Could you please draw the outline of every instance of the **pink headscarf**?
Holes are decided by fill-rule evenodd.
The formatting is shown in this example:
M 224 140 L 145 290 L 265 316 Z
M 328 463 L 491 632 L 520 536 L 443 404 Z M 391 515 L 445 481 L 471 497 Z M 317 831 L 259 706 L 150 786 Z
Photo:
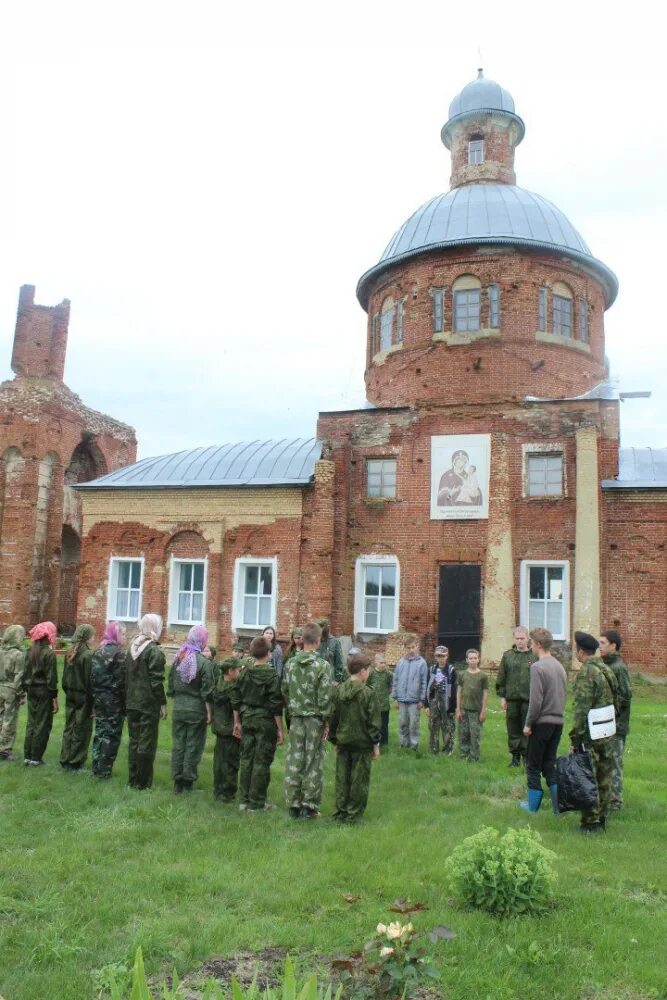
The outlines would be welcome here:
M 197 667 L 197 652 L 202 653 L 208 642 L 208 631 L 206 627 L 198 625 L 192 627 L 188 634 L 187 641 L 179 650 L 174 662 L 176 668 L 183 683 L 190 683 L 196 675 Z
M 52 648 L 57 636 L 57 630 L 55 624 L 47 621 L 38 624 L 31 629 L 29 633 L 29 637 L 33 642 L 38 641 L 44 638 L 47 638 L 50 645 Z
M 120 644 L 121 626 L 117 621 L 109 621 L 106 626 L 102 637 L 101 646 L 104 646 L 110 644 Z
M 144 649 L 152 642 L 157 642 L 162 630 L 162 617 L 156 614 L 145 614 L 139 622 L 139 632 L 132 641 L 130 645 L 130 651 L 132 659 L 136 661 L 139 657 Z

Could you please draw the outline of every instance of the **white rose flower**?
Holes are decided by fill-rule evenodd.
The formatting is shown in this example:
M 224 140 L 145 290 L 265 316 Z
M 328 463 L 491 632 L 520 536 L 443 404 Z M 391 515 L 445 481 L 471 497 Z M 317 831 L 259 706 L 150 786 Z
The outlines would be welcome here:
M 379 923 L 376 929 L 377 933 L 384 934 L 385 934 L 387 929 L 386 925 Z
M 389 924 L 386 931 L 386 935 L 389 940 L 393 940 L 397 939 L 401 936 L 402 930 L 401 924 L 397 922 L 394 922 Z
M 394 953 L 394 948 L 390 947 L 383 947 L 380 952 L 380 956 L 384 958 Z

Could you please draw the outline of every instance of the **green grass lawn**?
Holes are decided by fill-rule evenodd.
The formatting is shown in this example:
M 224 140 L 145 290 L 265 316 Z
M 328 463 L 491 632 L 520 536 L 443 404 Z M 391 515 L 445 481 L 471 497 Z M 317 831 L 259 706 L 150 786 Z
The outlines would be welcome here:
M 213 737 L 208 742 L 200 774 L 201 794 L 174 798 L 169 777 L 170 722 L 162 723 L 154 790 L 143 794 L 126 789 L 126 740 L 112 781 L 98 784 L 89 775 L 62 774 L 58 762 L 63 714 L 58 715 L 43 769 L 24 768 L 22 762 L 0 764 L 0 994 L 8 1000 L 91 1000 L 97 971 L 111 963 L 127 961 L 141 943 L 150 975 L 174 967 L 183 974 L 213 956 L 268 946 L 285 946 L 296 956 L 346 954 L 361 948 L 398 896 L 422 902 L 430 909 L 411 918 L 419 929 L 445 923 L 458 936 L 432 948 L 444 998 L 483 1000 L 667 997 L 667 690 L 637 686 L 626 758 L 626 811 L 610 819 L 607 836 L 583 838 L 577 834 L 578 815 L 554 818 L 546 807 L 533 818 L 516 808 L 525 786 L 522 772 L 508 770 L 503 717 L 494 698 L 482 742 L 483 762 L 473 766 L 454 758 L 419 757 L 396 750 L 396 713 L 392 713 L 392 749 L 374 764 L 370 803 L 364 824 L 342 828 L 325 818 L 315 823 L 289 821 L 282 800 L 284 749 L 278 750 L 269 797 L 280 808 L 267 814 L 244 815 L 211 799 Z M 504 921 L 454 908 L 442 874 L 444 860 L 456 844 L 486 824 L 503 830 L 531 824 L 557 856 L 557 906 L 548 916 Z M 333 751 L 327 751 L 324 817 L 332 812 Z M 23 708 L 17 748 L 21 750 L 25 712 Z M 351 905 L 342 898 L 346 892 L 361 897 Z

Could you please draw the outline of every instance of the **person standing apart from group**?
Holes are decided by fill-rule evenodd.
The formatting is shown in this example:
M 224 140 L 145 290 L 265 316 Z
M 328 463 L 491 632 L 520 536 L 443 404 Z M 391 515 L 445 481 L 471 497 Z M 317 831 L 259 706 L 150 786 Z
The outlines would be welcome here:
M 83 624 L 76 627 L 71 644 L 65 655 L 65 662 L 62 680 L 62 687 L 65 694 L 65 723 L 63 732 L 60 763 L 63 770 L 71 772 L 80 772 L 86 760 L 93 727 L 93 701 L 91 685 L 92 654 L 91 645 L 94 639 L 94 628 L 88 624 Z
M 94 729 L 92 752 L 92 774 L 103 781 L 109 779 L 119 750 L 125 716 L 125 665 L 126 653 L 125 646 L 127 633 L 125 625 L 116 621 L 109 621 L 105 627 L 100 646 L 92 653 L 91 674 L 91 689 L 93 701 Z
M 428 707 L 426 711 L 429 721 L 430 751 L 437 755 L 440 751 L 440 742 L 442 738 L 442 752 L 449 757 L 453 753 L 456 723 L 457 687 L 456 671 L 449 661 L 449 652 L 446 646 L 441 645 L 434 648 L 435 664 L 432 668 L 428 683 L 427 694 Z
M 26 631 L 21 625 L 10 625 L 5 630 L 0 648 L 0 761 L 11 761 L 16 759 L 12 752 L 16 735 L 18 712 L 24 696 L 23 681 L 26 654 L 22 646 Z
M 420 654 L 418 640 L 414 635 L 405 638 L 405 655 L 397 664 L 393 674 L 392 689 L 392 697 L 399 708 L 399 746 L 417 751 L 420 737 L 420 715 L 426 700 L 428 677 L 428 666 Z
M 58 711 L 58 682 L 56 654 L 53 649 L 57 634 L 56 625 L 51 622 L 42 622 L 35 626 L 29 633 L 32 644 L 26 655 L 25 665 L 24 684 L 27 693 L 28 715 L 24 744 L 24 764 L 35 766 L 44 765 L 43 756 L 47 746 L 53 723 L 53 717 Z
M 459 750 L 461 757 L 470 761 L 479 761 L 482 728 L 486 718 L 489 688 L 488 675 L 479 668 L 480 654 L 478 650 L 469 649 L 466 654 L 466 670 L 457 676 L 458 681 L 457 700 L 457 716 L 459 720 Z
M 601 633 L 599 648 L 603 662 L 613 670 L 617 683 L 617 702 L 619 709 L 616 719 L 616 733 L 612 740 L 613 766 L 610 811 L 620 811 L 623 806 L 623 760 L 625 744 L 629 730 L 632 690 L 630 675 L 626 665 L 620 654 L 622 639 L 620 633 L 615 630 L 608 630 Z
M 207 727 L 211 720 L 210 698 L 213 685 L 211 663 L 204 654 L 208 641 L 208 630 L 202 624 L 191 627 L 186 640 L 177 653 L 170 671 L 167 691 L 168 697 L 173 698 L 172 721 L 172 744 L 171 767 L 175 794 L 192 791 L 198 776 L 198 768 L 205 747 Z
M 540 776 L 544 775 L 550 795 L 553 813 L 559 815 L 556 761 L 558 746 L 562 732 L 567 691 L 567 677 L 564 667 L 550 652 L 553 641 L 552 633 L 545 628 L 539 627 L 530 631 L 530 647 L 537 658 L 530 668 L 530 692 L 528 709 L 523 732 L 528 741 L 526 763 L 528 793 L 527 800 L 520 802 L 521 808 L 534 813 L 539 810 L 543 795 Z
M 165 655 L 158 643 L 162 628 L 162 618 L 156 614 L 146 614 L 139 623 L 139 632 L 132 641 L 126 659 L 126 703 L 129 743 L 128 758 L 130 787 L 139 790 L 149 789 L 152 785 L 160 719 L 167 719 L 166 698 L 164 689 Z
M 501 698 L 501 708 L 506 714 L 506 724 L 509 750 L 511 755 L 509 767 L 518 767 L 526 759 L 527 747 L 527 738 L 524 733 L 525 721 L 529 703 L 530 673 L 531 664 L 535 662 L 536 656 L 529 647 L 529 633 L 527 628 L 519 625 L 514 631 L 514 645 L 504 653 L 501 659 L 496 680 L 496 694 Z

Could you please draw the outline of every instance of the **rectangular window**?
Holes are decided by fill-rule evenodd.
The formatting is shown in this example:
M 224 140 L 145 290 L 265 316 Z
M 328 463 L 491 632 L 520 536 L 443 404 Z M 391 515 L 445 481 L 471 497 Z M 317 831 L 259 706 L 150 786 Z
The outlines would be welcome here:
M 492 329 L 499 329 L 500 325 L 500 290 L 498 284 L 491 284 L 488 288 L 489 310 L 489 327 Z
M 396 326 L 396 343 L 399 344 L 403 342 L 403 327 L 404 305 L 403 300 L 401 300 L 397 303 L 396 312 L 397 323 Z
M 140 617 L 141 613 L 141 601 L 143 578 L 143 559 L 117 558 L 113 557 L 110 562 L 109 587 L 107 617 L 114 620 L 137 622 Z
M 393 459 L 368 459 L 367 464 L 367 496 L 372 497 L 383 497 L 396 498 L 396 483 L 397 461 Z
M 527 454 L 527 496 L 532 497 L 540 497 L 563 496 L 563 455 L 559 453 L 546 452 Z
M 375 313 L 372 318 L 371 329 L 371 356 L 379 352 L 379 314 Z
M 444 289 L 440 288 L 433 289 L 433 326 L 434 332 L 442 332 L 444 328 Z
M 565 337 L 572 337 L 572 300 L 563 296 L 553 295 L 553 333 Z
M 579 340 L 584 343 L 589 343 L 589 319 L 588 304 L 585 299 L 579 299 Z
M 207 567 L 206 560 L 182 560 L 173 558 L 171 563 L 170 580 L 169 619 L 170 623 L 181 624 L 204 624 L 206 611 L 206 589 Z
M 392 344 L 393 336 L 394 315 L 395 311 L 393 307 L 380 315 L 380 351 L 387 351 Z
M 478 165 L 484 162 L 484 140 L 473 140 L 468 143 L 468 163 L 471 165 Z
M 538 326 L 539 331 L 546 332 L 547 330 L 547 288 L 543 287 L 539 289 Z
M 564 639 L 568 638 L 569 622 L 569 564 L 547 561 L 542 564 L 530 561 L 522 563 L 521 591 L 522 595 L 522 620 L 526 621 L 529 628 L 545 627 L 551 631 L 555 639 Z
M 277 562 L 276 558 L 260 559 L 245 557 L 236 560 L 233 600 L 233 624 L 235 628 L 260 629 L 275 623 L 277 588 Z
M 398 631 L 399 565 L 394 556 L 362 556 L 357 559 L 355 578 L 355 633 L 384 633 Z
M 459 332 L 472 332 L 480 330 L 480 289 L 467 289 L 454 292 L 454 331 Z

